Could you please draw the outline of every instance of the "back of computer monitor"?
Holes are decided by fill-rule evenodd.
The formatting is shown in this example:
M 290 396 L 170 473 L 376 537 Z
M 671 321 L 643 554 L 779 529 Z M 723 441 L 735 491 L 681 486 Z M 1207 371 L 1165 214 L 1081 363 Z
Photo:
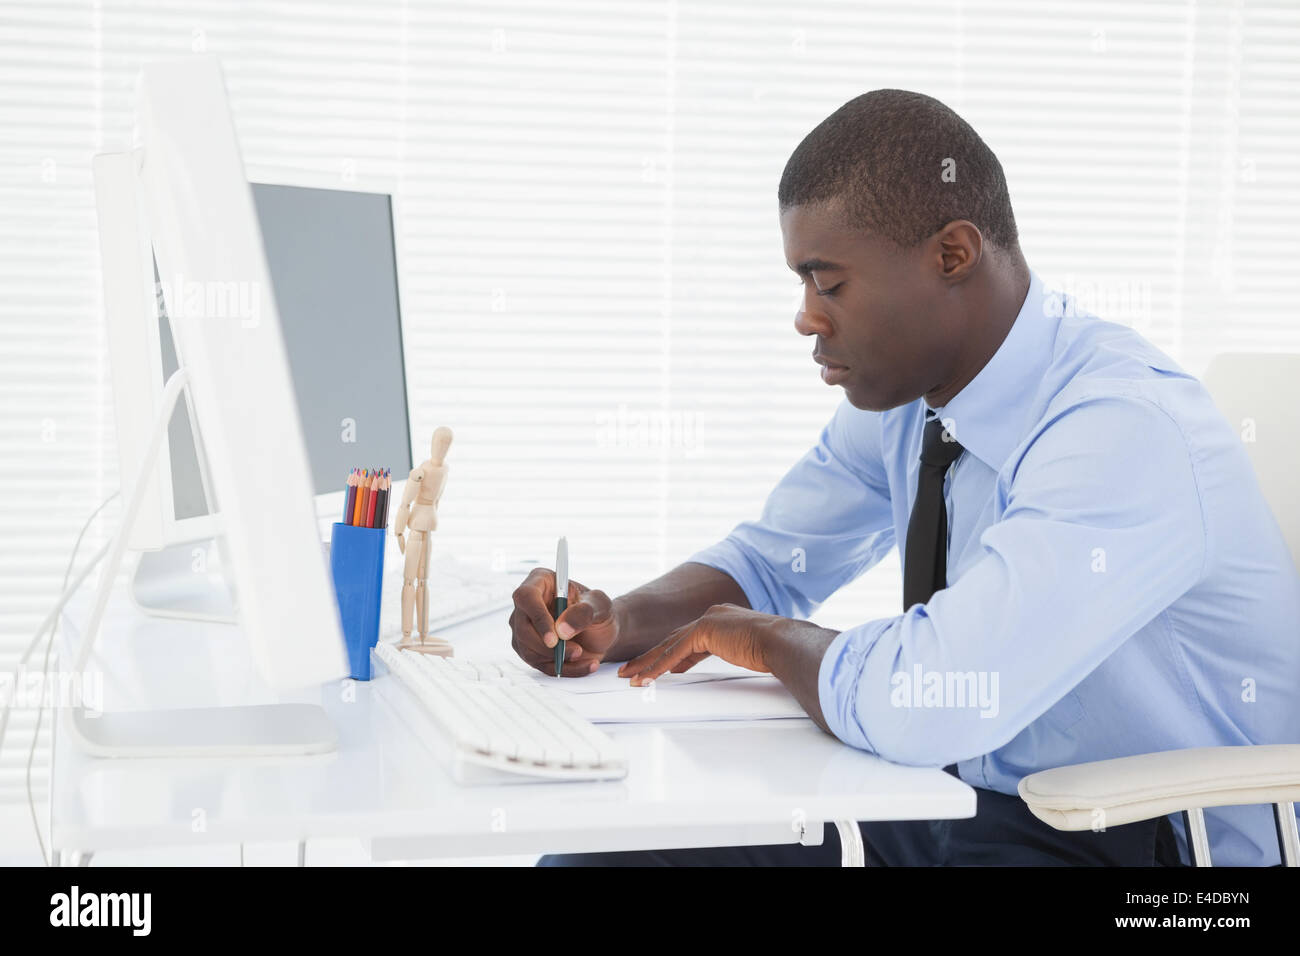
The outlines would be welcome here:
M 340 520 L 345 476 L 355 467 L 388 468 L 401 480 L 413 467 L 394 226 L 394 204 L 390 193 L 319 185 L 329 181 L 309 173 L 280 170 L 275 182 L 250 183 L 265 252 L 276 295 L 277 311 L 286 347 L 316 494 L 317 515 L 323 537 L 330 535 L 332 523 Z
M 319 543 L 311 476 L 273 292 L 254 207 L 228 105 L 221 67 L 214 57 L 193 57 L 148 65 L 142 69 L 137 112 L 143 204 L 161 279 L 175 290 L 167 303 L 179 360 L 190 373 L 193 404 L 230 565 L 224 569 L 238 597 L 240 618 L 262 673 L 274 687 L 314 685 L 347 674 L 336 604 Z

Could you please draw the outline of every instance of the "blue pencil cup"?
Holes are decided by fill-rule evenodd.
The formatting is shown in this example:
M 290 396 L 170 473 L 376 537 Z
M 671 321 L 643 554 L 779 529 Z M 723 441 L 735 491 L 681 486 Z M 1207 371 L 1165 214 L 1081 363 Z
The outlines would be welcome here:
M 352 679 L 364 680 L 371 679 L 371 649 L 375 647 L 378 639 L 381 607 L 385 528 L 365 528 L 334 522 L 330 551 L 330 562 Z

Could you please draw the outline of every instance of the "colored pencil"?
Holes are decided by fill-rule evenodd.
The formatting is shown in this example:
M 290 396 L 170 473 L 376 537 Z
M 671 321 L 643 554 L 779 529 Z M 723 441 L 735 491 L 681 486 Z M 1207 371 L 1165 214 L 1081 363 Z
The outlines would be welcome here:
M 373 494 L 373 485 L 375 478 L 375 474 L 374 469 L 368 469 L 366 479 L 363 484 L 362 495 L 359 512 L 358 522 L 358 526 L 365 527 L 365 521 L 368 510 L 368 503 Z
M 344 511 L 342 521 L 346 524 L 350 524 L 350 520 L 355 503 L 356 483 L 356 469 L 353 469 L 348 477 L 346 485 Z
M 362 509 L 361 518 L 361 525 L 368 528 L 367 519 L 370 502 L 374 497 L 377 479 L 377 469 L 372 468 L 370 471 L 370 476 L 367 483 L 366 496 Z
M 355 521 L 356 509 L 361 493 L 361 469 L 356 469 L 356 481 L 355 490 L 352 496 L 347 522 L 348 525 L 353 525 Z
M 382 508 L 381 527 L 387 527 L 387 521 L 388 517 L 391 492 L 391 483 L 390 470 L 386 470 L 383 481 L 382 498 L 381 506 Z
M 389 470 L 385 482 L 385 522 L 391 510 L 392 488 L 391 470 Z
M 380 493 L 379 488 L 379 483 L 380 479 L 376 477 L 373 482 L 374 486 L 368 495 L 365 515 L 364 526 L 368 528 L 375 528 L 375 521 L 376 507 Z
M 349 522 L 354 526 L 359 526 L 360 522 L 360 511 L 363 497 L 365 476 L 363 472 L 359 477 L 358 489 L 351 521 Z

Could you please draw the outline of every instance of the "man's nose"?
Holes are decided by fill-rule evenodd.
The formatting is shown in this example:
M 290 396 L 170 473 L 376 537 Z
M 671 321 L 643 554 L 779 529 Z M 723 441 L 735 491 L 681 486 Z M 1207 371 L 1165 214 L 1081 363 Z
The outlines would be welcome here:
M 807 302 L 800 304 L 795 315 L 794 325 L 797 332 L 803 336 L 816 335 L 827 337 L 831 334 L 831 326 L 826 316 L 814 307 L 810 308 Z

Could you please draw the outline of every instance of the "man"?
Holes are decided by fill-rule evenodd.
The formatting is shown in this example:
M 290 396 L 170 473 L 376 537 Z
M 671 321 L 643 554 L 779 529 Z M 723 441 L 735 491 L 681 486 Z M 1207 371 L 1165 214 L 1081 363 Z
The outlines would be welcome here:
M 862 823 L 871 864 L 979 864 L 1177 865 L 1189 859 L 1180 819 L 1162 818 L 1094 832 L 1059 832 L 1031 816 L 1015 792 L 1022 776 L 1056 766 L 1169 749 L 1300 741 L 1300 581 L 1238 437 L 1199 383 L 1134 331 L 1085 314 L 1045 286 L 1025 263 L 1000 163 L 970 126 L 932 97 L 881 89 L 848 102 L 809 134 L 788 161 L 777 192 L 785 255 L 806 288 L 795 329 L 813 339 L 823 381 L 844 388 L 846 398 L 810 450 L 774 488 L 760 516 L 660 578 L 616 600 L 572 582 L 568 610 L 552 622 L 553 573 L 535 569 L 516 592 L 512 642 L 523 660 L 549 674 L 556 635 L 567 640 L 564 676 L 584 676 L 602 660 L 627 661 L 619 672 L 637 683 L 689 667 L 710 654 L 779 677 L 819 726 L 850 745 L 900 763 L 943 767 L 979 789 L 977 815 L 969 820 Z M 895 545 L 904 557 L 904 613 L 837 633 L 802 620 L 834 591 L 877 563 Z M 547 857 L 542 863 L 836 863 L 837 838 L 820 847 L 761 847 Z M 1269 806 L 1208 810 L 1212 856 L 1219 865 L 1273 864 L 1279 859 Z M 929 698 L 969 679 L 968 700 Z

